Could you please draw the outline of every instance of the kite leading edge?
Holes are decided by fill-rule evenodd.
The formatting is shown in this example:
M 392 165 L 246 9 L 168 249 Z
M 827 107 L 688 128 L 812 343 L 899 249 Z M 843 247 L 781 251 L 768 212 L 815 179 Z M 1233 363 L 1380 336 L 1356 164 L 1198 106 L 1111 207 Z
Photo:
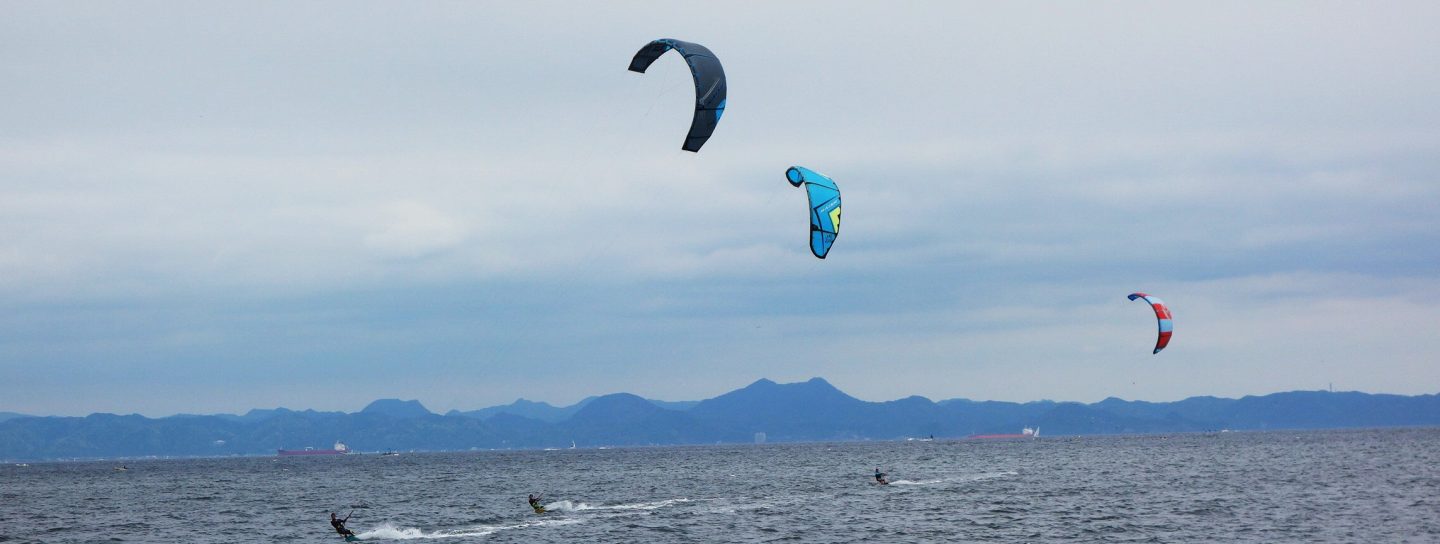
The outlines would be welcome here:
M 717 126 L 726 104 L 726 80 L 723 68 L 717 57 L 703 45 L 672 39 L 657 39 L 642 47 L 633 57 L 629 67 L 630 71 L 642 73 L 658 58 L 666 52 L 673 49 L 684 58 L 691 71 L 695 86 L 696 100 L 692 124 L 682 147 L 686 151 L 697 152 L 708 140 Z
M 1132 301 L 1142 297 L 1153 309 L 1158 321 L 1158 337 L 1152 354 L 1157 354 L 1168 345 L 1173 331 L 1172 315 L 1167 305 L 1159 298 L 1140 292 L 1131 294 L 1127 297 Z

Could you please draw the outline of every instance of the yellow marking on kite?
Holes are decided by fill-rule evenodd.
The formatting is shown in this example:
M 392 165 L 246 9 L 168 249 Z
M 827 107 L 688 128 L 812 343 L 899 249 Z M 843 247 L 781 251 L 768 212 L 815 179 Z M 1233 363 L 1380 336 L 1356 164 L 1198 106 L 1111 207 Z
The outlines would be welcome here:
M 835 209 L 830 212 L 829 216 L 832 222 L 833 228 L 838 235 L 838 229 L 840 222 L 841 208 L 837 206 Z

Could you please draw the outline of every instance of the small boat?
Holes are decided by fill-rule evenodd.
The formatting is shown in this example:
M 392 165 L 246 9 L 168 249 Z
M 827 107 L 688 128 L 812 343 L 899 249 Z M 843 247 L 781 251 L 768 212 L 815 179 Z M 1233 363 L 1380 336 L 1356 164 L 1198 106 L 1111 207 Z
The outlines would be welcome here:
M 385 456 L 397 456 L 400 454 L 399 453 L 393 450 L 387 450 L 380 455 Z

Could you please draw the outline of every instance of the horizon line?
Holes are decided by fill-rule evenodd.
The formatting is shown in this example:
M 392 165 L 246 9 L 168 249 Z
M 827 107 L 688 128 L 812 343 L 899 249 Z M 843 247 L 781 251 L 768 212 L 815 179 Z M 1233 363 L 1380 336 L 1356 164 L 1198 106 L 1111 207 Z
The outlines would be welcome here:
M 285 410 L 296 412 L 336 413 L 349 415 L 361 413 L 376 401 L 393 400 L 403 402 L 418 402 L 429 414 L 445 416 L 452 412 L 468 412 L 508 406 L 520 401 L 544 404 L 559 409 L 568 408 L 587 401 L 614 395 L 630 394 L 652 402 L 681 403 L 706 401 L 765 382 L 781 385 L 795 385 L 813 382 L 819 380 L 845 395 L 865 403 L 884 403 L 919 397 L 933 403 L 964 401 L 980 403 L 991 402 L 1017 404 L 1045 403 L 1090 405 L 1114 399 L 1126 402 L 1143 402 L 1155 404 L 1171 403 L 1197 398 L 1213 398 L 1225 400 L 1236 400 L 1287 393 L 1312 392 L 1339 394 L 1353 393 L 1407 397 L 1416 397 L 1440 394 L 1440 390 L 1433 393 L 1407 394 L 1353 390 L 1336 391 L 1332 388 L 1320 389 L 1297 389 L 1245 395 L 1238 397 L 1224 397 L 1213 395 L 1192 395 L 1172 400 L 1149 400 L 1127 399 L 1113 395 L 1091 402 L 1072 400 L 1037 399 L 1023 401 L 985 400 L 957 397 L 936 400 L 920 395 L 911 395 L 889 400 L 872 401 L 854 397 L 822 377 L 816 376 L 806 380 L 790 382 L 777 382 L 768 378 L 759 378 L 744 385 L 705 399 L 669 400 L 648 398 L 643 395 L 621 391 L 587 396 L 569 404 L 559 405 L 547 401 L 528 399 L 522 396 L 508 403 L 491 405 L 468 409 L 453 408 L 443 411 L 437 411 L 425 406 L 421 399 L 401 399 L 397 397 L 380 397 L 367 402 L 360 408 L 352 411 L 336 410 L 319 410 L 312 408 L 292 408 L 277 406 L 271 408 L 253 407 L 240 413 L 222 412 L 203 413 L 181 412 L 157 416 L 146 415 L 138 412 L 125 413 L 106 411 L 91 412 L 83 415 L 51 414 L 32 414 L 20 412 L 13 412 L 0 408 L 0 414 L 11 414 L 18 417 L 32 417 L 81 418 L 98 415 L 110 415 L 123 417 L 138 416 L 150 419 L 161 419 L 177 417 L 243 416 L 255 410 Z

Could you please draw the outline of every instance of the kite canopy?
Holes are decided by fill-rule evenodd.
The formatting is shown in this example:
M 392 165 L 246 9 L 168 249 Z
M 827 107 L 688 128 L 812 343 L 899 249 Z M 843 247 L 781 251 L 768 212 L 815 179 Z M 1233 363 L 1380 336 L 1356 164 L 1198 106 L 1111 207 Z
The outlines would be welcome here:
M 697 153 L 713 133 L 724 110 L 726 99 L 726 79 L 721 63 L 709 49 L 699 44 L 671 39 L 658 39 L 642 47 L 633 57 L 629 67 L 630 71 L 642 73 L 658 58 L 672 48 L 683 57 L 692 72 L 696 94 L 696 104 L 691 127 L 681 149 Z
M 1128 295 L 1129 300 L 1133 301 L 1139 298 L 1143 298 L 1153 309 L 1158 321 L 1158 327 L 1159 331 L 1153 354 L 1157 354 L 1167 346 L 1172 334 L 1173 329 L 1172 316 L 1169 309 L 1162 300 L 1158 298 L 1144 293 L 1139 292 Z
M 787 180 L 795 187 L 805 184 L 809 201 L 811 245 L 812 252 L 816 257 L 824 259 L 838 235 L 841 212 L 841 201 L 838 186 L 829 178 L 805 167 L 793 166 L 786 171 Z

